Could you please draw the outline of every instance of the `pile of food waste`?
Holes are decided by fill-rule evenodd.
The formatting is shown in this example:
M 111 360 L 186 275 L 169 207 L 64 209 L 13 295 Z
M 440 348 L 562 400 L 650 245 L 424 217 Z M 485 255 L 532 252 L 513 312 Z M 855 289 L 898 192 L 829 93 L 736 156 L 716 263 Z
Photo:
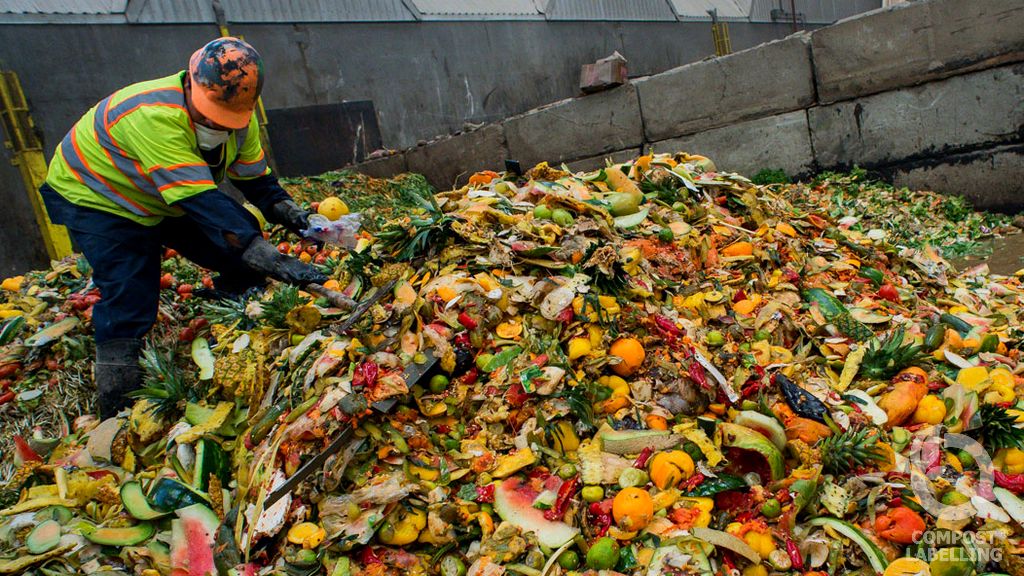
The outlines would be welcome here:
M 291 183 L 296 196 L 331 220 L 358 209 L 371 214 L 352 251 L 265 232 L 281 249 L 313 263 L 332 276 L 327 286 L 360 303 L 354 308 L 334 308 L 329 300 L 279 282 L 234 299 L 208 300 L 216 280 L 171 252 L 165 254 L 159 321 L 142 356 L 146 379 L 131 410 L 102 422 L 90 414 L 90 307 L 100 300 L 84 260 L 73 258 L 0 285 L 0 417 L 5 422 L 0 519 L 0 574 L 133 574 L 142 576 L 439 574 L 443 576 L 728 574 L 901 575 L 1022 574 L 1021 539 L 1024 522 L 1024 382 L 1021 278 L 990 275 L 984 265 L 957 272 L 932 245 L 894 242 L 847 223 L 824 203 L 794 202 L 790 187 L 759 186 L 699 155 L 655 154 L 576 175 L 541 163 L 525 174 L 478 172 L 462 188 L 436 193 L 417 175 L 385 182 L 339 173 Z M 362 198 L 369 185 L 385 197 Z

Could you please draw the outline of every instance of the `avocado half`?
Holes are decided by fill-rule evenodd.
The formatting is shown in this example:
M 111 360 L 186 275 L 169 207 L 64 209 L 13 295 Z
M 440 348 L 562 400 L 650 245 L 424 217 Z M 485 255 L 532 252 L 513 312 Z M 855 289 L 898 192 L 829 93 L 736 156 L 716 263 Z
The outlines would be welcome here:
M 760 433 L 747 427 L 727 422 L 723 422 L 718 425 L 717 429 L 721 436 L 723 447 L 746 451 L 754 452 L 762 456 L 766 461 L 769 467 L 772 480 L 781 480 L 785 475 L 785 465 L 782 453 L 767 437 Z

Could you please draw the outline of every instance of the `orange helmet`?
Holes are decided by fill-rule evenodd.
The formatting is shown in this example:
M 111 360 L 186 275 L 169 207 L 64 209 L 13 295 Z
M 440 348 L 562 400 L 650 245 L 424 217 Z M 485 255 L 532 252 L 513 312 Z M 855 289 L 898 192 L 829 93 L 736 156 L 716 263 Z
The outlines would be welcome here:
M 241 129 L 248 125 L 262 87 L 263 79 L 263 67 L 261 57 L 251 45 L 235 37 L 222 37 L 208 43 L 193 54 L 189 64 L 189 74 L 191 82 L 191 104 L 204 116 L 228 129 Z

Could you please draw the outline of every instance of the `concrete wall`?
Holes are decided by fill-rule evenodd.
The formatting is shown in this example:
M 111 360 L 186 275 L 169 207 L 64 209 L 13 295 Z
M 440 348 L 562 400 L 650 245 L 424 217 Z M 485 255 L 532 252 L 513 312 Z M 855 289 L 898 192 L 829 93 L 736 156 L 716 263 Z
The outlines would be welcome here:
M 556 102 L 486 127 L 493 136 L 484 142 L 472 133 L 460 134 L 364 166 L 378 175 L 414 166 L 403 157 L 431 156 L 433 165 L 427 175 L 436 186 L 448 186 L 478 169 L 500 169 L 504 158 L 520 159 L 526 167 L 542 159 L 587 168 L 600 164 L 605 155 L 622 159 L 645 149 L 694 152 L 710 156 L 721 169 L 752 175 L 765 168 L 781 168 L 791 175 L 807 175 L 823 169 L 845 169 L 857 165 L 879 172 L 901 185 L 965 195 L 979 207 L 1012 211 L 1024 210 L 1024 53 L 1024 3 L 1019 0 L 927 0 L 867 13 L 819 30 L 801 33 L 724 57 L 688 64 L 604 93 Z
M 628 58 L 631 75 L 654 74 L 713 54 L 709 24 L 689 22 L 457 22 L 231 25 L 232 33 L 243 35 L 263 53 L 269 78 L 263 97 L 268 108 L 285 108 L 357 100 L 373 100 L 385 146 L 396 148 L 412 147 L 419 141 L 461 130 L 465 123 L 493 122 L 578 93 L 579 67 L 617 50 Z M 44 140 L 47 156 L 81 114 L 108 94 L 126 84 L 172 73 L 183 68 L 190 53 L 218 32 L 209 25 L 0 25 L 0 67 L 18 72 Z M 6 166 L 0 168 L 0 200 L 7 209 L 0 213 L 0 275 L 45 265 L 38 241 L 25 239 L 38 234 L 17 175 Z M 789 25 L 730 23 L 732 45 L 738 50 L 786 35 Z M 330 147 L 335 142 L 310 142 L 309 146 Z M 429 153 L 421 162 L 431 162 Z

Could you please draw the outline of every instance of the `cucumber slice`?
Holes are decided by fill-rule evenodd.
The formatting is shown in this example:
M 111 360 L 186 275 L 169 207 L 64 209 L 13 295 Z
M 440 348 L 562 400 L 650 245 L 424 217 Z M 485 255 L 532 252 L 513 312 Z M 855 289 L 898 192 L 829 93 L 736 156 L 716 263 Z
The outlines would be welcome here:
M 194 339 L 191 346 L 191 355 L 194 362 L 200 369 L 199 379 L 204 381 L 212 379 L 214 375 L 214 369 L 215 359 L 205 338 L 201 337 Z
M 73 519 L 73 514 L 70 509 L 64 506 L 56 505 L 45 508 L 36 514 L 36 519 L 41 522 L 48 520 L 56 520 L 60 525 L 65 525 Z
M 1020 525 L 1024 527 L 1024 501 L 1005 488 L 1001 487 L 994 487 L 993 491 L 997 499 L 1007 513 Z
M 151 538 L 156 533 L 155 526 L 151 523 L 144 522 L 132 527 L 116 528 L 91 528 L 82 530 L 83 536 L 90 541 L 97 544 L 120 547 L 137 545 Z
M 61 525 L 55 520 L 50 519 L 39 524 L 31 531 L 26 539 L 26 547 L 31 554 L 43 554 L 55 548 L 59 545 L 61 536 Z
M 138 481 L 130 481 L 121 486 L 120 494 L 125 510 L 133 517 L 139 520 L 153 520 L 170 514 L 170 512 L 160 511 L 151 507 L 142 490 L 141 485 Z
M 809 525 L 816 526 L 829 527 L 852 541 L 860 547 L 867 557 L 873 569 L 878 573 L 883 573 L 888 565 L 888 561 L 881 549 L 858 528 L 850 523 L 831 517 L 818 517 L 809 521 Z

